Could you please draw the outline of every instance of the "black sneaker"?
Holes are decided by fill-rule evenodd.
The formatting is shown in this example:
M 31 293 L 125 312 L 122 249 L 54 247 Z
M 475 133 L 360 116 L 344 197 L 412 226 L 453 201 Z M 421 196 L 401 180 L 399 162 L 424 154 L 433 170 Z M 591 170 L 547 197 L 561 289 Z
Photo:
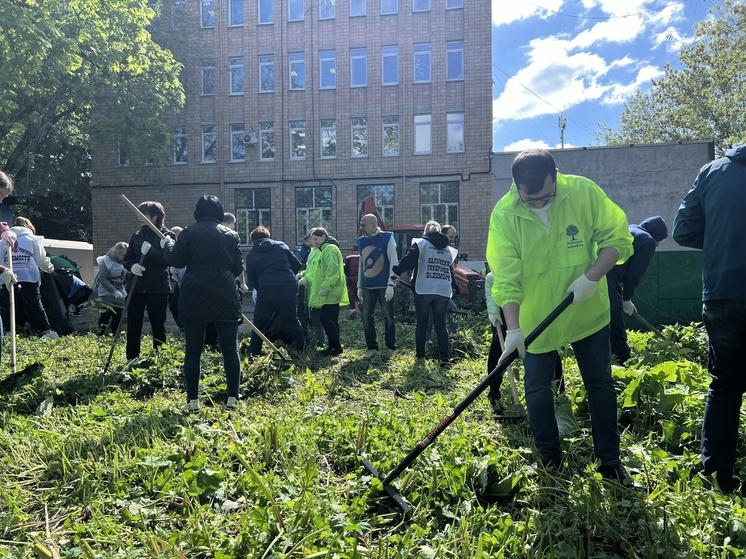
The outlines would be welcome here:
M 605 479 L 616 482 L 626 487 L 641 489 L 642 487 L 639 483 L 638 484 L 621 463 L 614 464 L 616 465 L 600 466 L 597 471 L 601 474 L 601 476 Z
M 328 355 L 333 356 L 340 355 L 342 352 L 342 348 L 328 348 L 323 350 L 319 351 L 319 354 L 324 355 Z

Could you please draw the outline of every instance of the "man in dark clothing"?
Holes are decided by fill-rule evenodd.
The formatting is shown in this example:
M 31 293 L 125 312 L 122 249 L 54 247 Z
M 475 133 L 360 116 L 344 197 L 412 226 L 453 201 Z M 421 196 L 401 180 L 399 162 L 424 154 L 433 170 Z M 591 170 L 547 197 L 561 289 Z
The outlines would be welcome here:
M 636 309 L 631 300 L 652 259 L 658 244 L 668 236 L 667 225 L 661 216 L 655 216 L 646 219 L 638 225 L 630 225 L 629 230 L 633 238 L 633 255 L 624 263 L 613 267 L 607 274 L 611 321 L 610 326 L 610 333 L 611 353 L 616 357 L 619 364 L 623 365 L 630 356 L 630 348 L 627 342 L 627 337 L 623 314 L 633 315 Z
M 702 167 L 691 189 L 683 200 L 674 221 L 673 238 L 680 245 L 703 250 L 703 319 L 709 338 L 708 370 L 711 378 L 705 407 L 701 439 L 701 454 L 704 475 L 715 474 L 720 490 L 727 492 L 735 491 L 741 483 L 735 473 L 736 448 L 739 435 L 739 421 L 743 395 L 746 391 L 746 377 L 743 364 L 743 349 L 746 345 L 746 291 L 743 286 L 746 275 L 746 255 L 742 243 L 746 227 L 746 144 L 726 151 L 726 155 Z
M 305 335 L 297 314 L 297 302 L 298 282 L 295 275 L 302 269 L 301 263 L 285 243 L 271 239 L 269 230 L 260 225 L 249 234 L 253 247 L 246 259 L 246 276 L 249 287 L 257 289 L 257 297 L 254 309 L 253 323 L 261 332 L 265 331 L 273 314 L 277 311 L 280 322 L 292 337 L 294 345 L 298 352 L 303 352 L 305 343 Z M 251 333 L 250 352 L 252 356 L 258 356 L 261 350 L 262 340 L 255 331 Z

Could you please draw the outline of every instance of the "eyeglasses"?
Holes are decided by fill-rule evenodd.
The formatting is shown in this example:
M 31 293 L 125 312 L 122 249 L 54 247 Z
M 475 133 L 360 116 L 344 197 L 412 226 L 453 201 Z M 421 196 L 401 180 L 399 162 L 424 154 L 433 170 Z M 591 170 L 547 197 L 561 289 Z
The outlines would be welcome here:
M 528 199 L 524 199 L 521 193 L 520 189 L 518 189 L 519 196 L 522 202 L 527 206 L 531 208 L 542 208 L 549 202 L 555 198 L 557 193 L 556 186 L 556 181 L 554 184 L 554 191 L 550 194 L 541 197 Z
M 359 223 L 359 226 L 364 228 L 368 226 L 374 225 L 377 223 L 373 222 L 369 222 L 371 223 Z

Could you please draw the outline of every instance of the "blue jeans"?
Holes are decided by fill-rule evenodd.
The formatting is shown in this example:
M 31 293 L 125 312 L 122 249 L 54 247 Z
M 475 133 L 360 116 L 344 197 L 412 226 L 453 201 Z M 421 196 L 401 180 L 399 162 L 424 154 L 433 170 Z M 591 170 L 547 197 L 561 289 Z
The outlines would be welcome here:
M 305 343 L 305 335 L 297 314 L 297 290 L 294 286 L 290 287 L 286 286 L 270 287 L 264 286 L 258 294 L 254 309 L 253 322 L 259 331 L 264 333 L 269 325 L 272 315 L 276 313 L 276 318 L 287 332 L 292 336 L 295 349 L 299 352 L 303 352 Z M 262 347 L 262 339 L 252 330 L 250 346 L 250 355 L 259 355 Z
M 385 343 L 387 348 L 391 350 L 395 349 L 395 332 L 394 311 L 393 298 L 390 302 L 385 300 L 385 289 L 373 289 L 363 288 L 362 293 L 363 297 L 362 320 L 367 349 L 379 349 L 376 337 L 376 333 L 374 321 L 374 312 L 376 303 L 379 303 L 384 313 L 385 325 Z
M 436 332 L 440 360 L 446 361 L 450 358 L 448 331 L 446 325 L 446 315 L 450 298 L 440 295 L 431 295 L 433 294 L 421 295 L 415 293 L 414 298 L 416 317 L 415 339 L 416 355 L 418 358 L 425 357 L 425 348 L 427 336 L 428 324 L 431 312 Z
M 188 400 L 198 399 L 200 373 L 200 359 L 204 346 L 204 340 L 207 323 L 184 324 L 185 351 L 184 372 L 187 395 Z M 234 321 L 213 323 L 216 328 L 224 365 L 229 396 L 238 398 L 240 379 L 240 360 L 237 343 L 238 323 Z
M 607 325 L 590 336 L 572 343 L 576 358 L 588 396 L 593 441 L 595 453 L 602 466 L 613 466 L 619 463 L 620 434 L 618 428 L 616 394 L 611 373 L 611 360 L 609 346 L 609 329 Z M 561 460 L 561 447 L 554 409 L 554 395 L 551 382 L 555 379 L 557 352 L 534 354 L 527 351 L 524 360 L 525 373 L 524 378 L 526 400 L 530 426 L 535 444 L 544 463 L 557 462 Z
M 739 421 L 743 395 L 746 391 L 746 369 L 743 350 L 746 346 L 746 300 L 710 300 L 703 303 L 703 320 L 709 337 L 708 360 L 708 370 L 711 377 L 704 414 L 701 439 L 702 462 L 705 474 L 717 473 L 719 479 L 730 480 L 733 474 L 736 455 L 736 448 L 739 435 Z
M 458 329 L 456 322 L 454 318 L 454 313 L 458 312 L 458 307 L 451 297 L 451 299 L 449 299 L 446 316 L 447 326 L 447 330 L 452 334 L 456 334 Z M 431 338 L 433 330 L 434 324 L 432 315 L 431 315 L 428 322 L 428 338 Z

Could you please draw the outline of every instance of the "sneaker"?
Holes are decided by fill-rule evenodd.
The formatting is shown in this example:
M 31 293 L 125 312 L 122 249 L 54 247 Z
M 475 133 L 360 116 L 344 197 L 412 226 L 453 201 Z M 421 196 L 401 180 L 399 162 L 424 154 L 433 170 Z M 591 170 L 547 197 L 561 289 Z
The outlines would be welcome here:
M 319 351 L 319 354 L 324 355 L 328 355 L 333 356 L 340 355 L 342 352 L 342 348 L 328 348 L 323 350 Z
M 193 399 L 188 401 L 185 405 L 181 407 L 181 411 L 185 413 L 195 413 L 199 412 L 200 404 L 198 399 Z
M 638 489 L 642 487 L 627 471 L 621 463 L 614 464 L 616 465 L 600 466 L 597 470 L 604 479 L 617 482 L 623 486 Z
M 366 353 L 364 357 L 366 359 L 370 359 L 374 357 L 377 354 L 378 350 L 376 349 L 369 349 Z
M 391 358 L 394 357 L 396 349 L 390 349 L 390 348 L 386 350 L 386 354 L 387 358 Z
M 227 400 L 226 403 L 226 408 L 230 410 L 234 410 L 237 407 L 238 403 L 238 398 L 230 396 Z
M 42 334 L 41 338 L 46 339 L 58 339 L 59 337 L 58 333 L 55 331 L 51 329 L 49 329 Z

